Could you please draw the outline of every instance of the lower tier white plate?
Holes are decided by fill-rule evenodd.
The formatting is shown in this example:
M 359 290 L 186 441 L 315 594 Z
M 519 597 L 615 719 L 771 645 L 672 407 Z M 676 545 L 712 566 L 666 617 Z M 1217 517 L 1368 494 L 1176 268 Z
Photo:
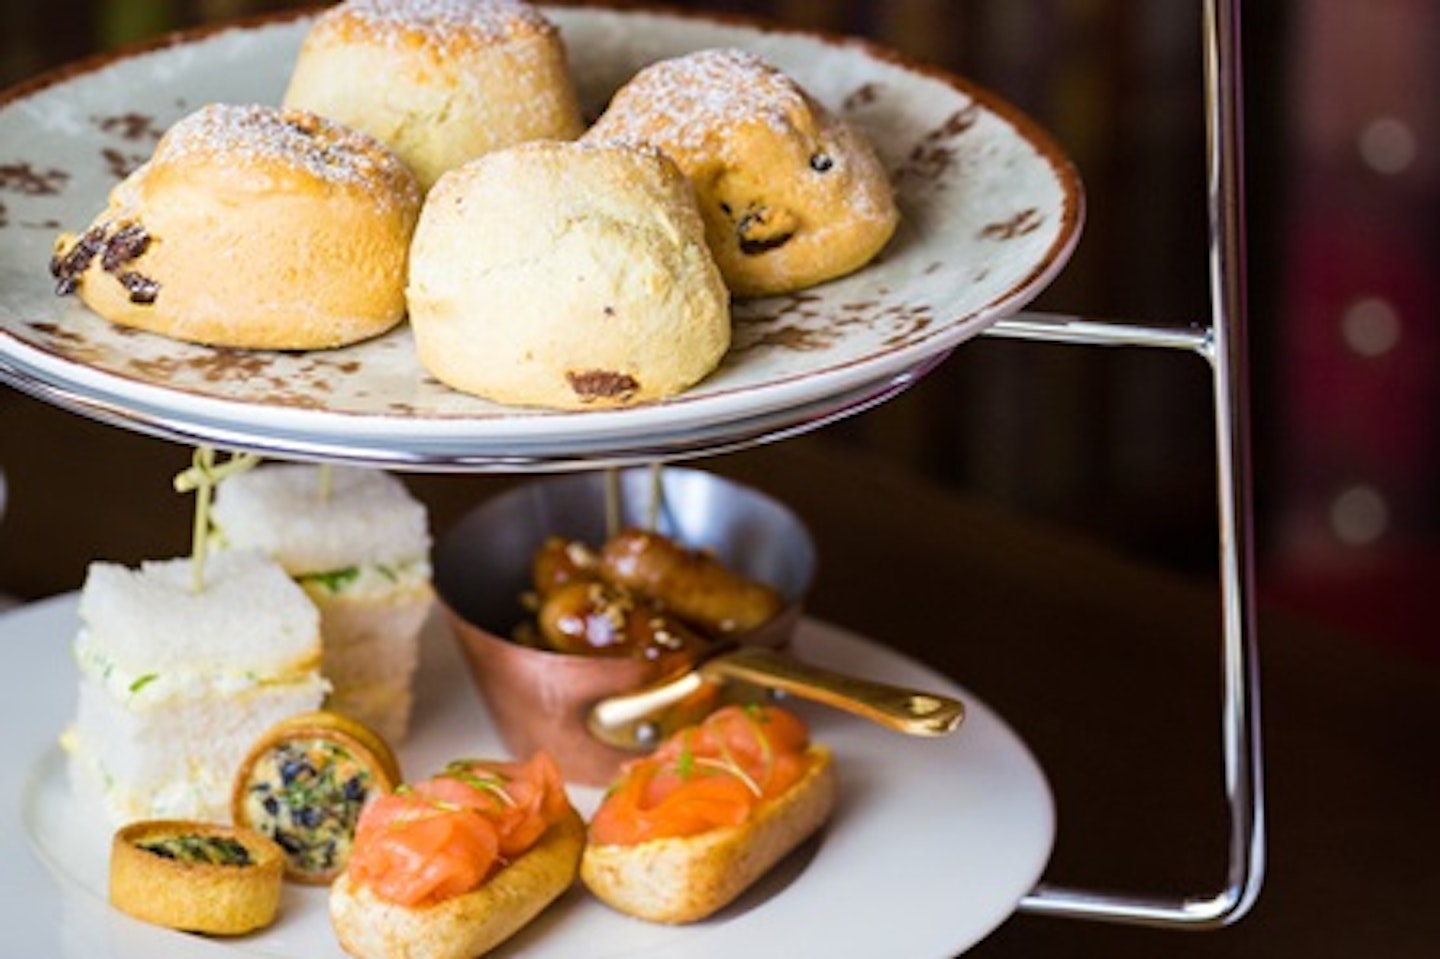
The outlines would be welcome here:
M 798 703 L 816 738 L 834 747 L 841 779 L 841 799 L 829 825 L 732 906 L 710 920 L 687 927 L 658 927 L 611 912 L 578 886 L 492 956 L 581 959 L 819 955 L 832 959 L 873 959 L 877 956 L 942 959 L 967 950 L 1007 918 L 1044 870 L 1054 839 L 1054 807 L 1044 775 L 1022 742 L 991 710 L 944 677 L 890 649 L 810 619 L 796 636 L 794 653 L 815 664 L 959 696 L 968 706 L 961 730 L 943 739 L 910 739 L 842 713 Z M 75 959 L 193 959 L 252 956 L 342 959 L 326 915 L 324 890 L 287 886 L 278 923 L 260 934 L 235 940 L 212 940 L 146 925 L 112 910 L 105 902 L 109 832 L 72 797 L 56 740 L 75 708 L 76 672 L 68 651 L 78 623 L 74 596 L 62 596 L 0 615 L 0 880 L 0 929 L 5 929 L 7 954 Z M 425 638 L 412 735 L 400 751 L 405 774 L 418 779 L 457 755 L 500 755 L 499 743 L 445 627 L 435 620 Z M 577 789 L 572 796 L 584 813 L 592 810 L 599 792 Z

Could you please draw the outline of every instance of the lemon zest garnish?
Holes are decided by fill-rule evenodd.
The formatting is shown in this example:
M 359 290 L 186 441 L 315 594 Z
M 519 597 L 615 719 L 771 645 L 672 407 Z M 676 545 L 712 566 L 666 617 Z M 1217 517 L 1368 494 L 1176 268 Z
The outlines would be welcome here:
M 441 775 L 454 779 L 479 791 L 497 798 L 506 806 L 513 809 L 519 803 L 505 787 L 505 775 L 493 770 L 477 769 L 474 765 L 462 760 L 450 762 Z
M 738 780 L 757 797 L 763 797 L 763 791 L 759 785 L 733 758 L 726 754 L 724 758 L 696 757 L 694 761 L 695 765 L 715 770 L 734 777 Z

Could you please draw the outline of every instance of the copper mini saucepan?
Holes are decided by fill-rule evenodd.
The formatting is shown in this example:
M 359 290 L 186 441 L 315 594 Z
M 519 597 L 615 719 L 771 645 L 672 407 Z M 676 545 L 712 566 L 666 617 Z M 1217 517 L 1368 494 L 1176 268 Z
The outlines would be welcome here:
M 537 480 L 490 499 L 469 513 L 437 542 L 434 557 L 434 584 L 483 702 L 506 748 L 519 757 L 546 749 L 571 783 L 602 786 L 613 778 L 622 764 L 679 726 L 696 721 L 722 701 L 762 699 L 776 690 L 829 703 L 913 734 L 934 735 L 952 730 L 964 714 L 960 704 L 947 698 L 872 683 L 806 666 L 783 652 L 799 620 L 816 565 L 810 533 L 790 509 L 756 490 L 699 469 L 668 467 L 574 474 Z M 515 630 L 529 615 L 520 598 L 531 589 L 532 558 L 550 536 L 562 536 L 598 546 L 617 527 L 644 526 L 690 548 L 707 549 L 733 570 L 775 588 L 784 603 L 779 614 L 761 627 L 703 649 L 653 658 L 605 657 L 552 651 L 514 642 Z

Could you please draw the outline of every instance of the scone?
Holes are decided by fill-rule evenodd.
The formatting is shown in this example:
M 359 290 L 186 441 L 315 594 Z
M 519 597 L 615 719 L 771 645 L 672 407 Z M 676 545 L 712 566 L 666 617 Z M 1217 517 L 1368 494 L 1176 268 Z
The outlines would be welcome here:
M 688 388 L 714 370 L 728 348 L 731 332 L 727 289 L 708 250 L 692 190 L 676 166 L 655 149 L 575 142 L 539 141 L 492 152 L 443 176 L 428 196 L 412 246 L 408 305 L 420 362 L 433 376 L 452 387 L 505 404 L 567 409 L 618 407 L 662 399 Z
M 796 291 L 851 272 L 868 263 L 890 239 L 900 219 L 888 177 L 873 148 L 862 132 L 815 101 L 796 81 L 755 54 L 733 49 L 710 49 L 655 63 L 639 72 L 616 93 L 603 115 L 584 136 L 589 141 L 642 141 L 658 146 L 680 166 L 696 188 L 711 250 L 733 294 L 744 298 Z
M 307 112 L 252 105 L 211 104 L 181 119 L 162 136 L 152 157 L 112 190 L 106 208 L 81 236 L 61 236 L 51 266 L 60 294 L 76 292 L 93 311 L 116 323 L 206 345 L 258 349 L 315 349 L 341 346 L 383 333 L 403 319 L 406 259 L 422 196 L 413 175 L 392 152 L 373 138 Z
M 493 149 L 539 138 L 574 139 L 584 130 L 559 30 L 530 4 L 508 0 L 348 0 L 322 13 L 308 30 L 282 102 L 287 106 L 306 108 L 372 134 L 388 144 L 409 164 L 427 190 L 444 171 Z

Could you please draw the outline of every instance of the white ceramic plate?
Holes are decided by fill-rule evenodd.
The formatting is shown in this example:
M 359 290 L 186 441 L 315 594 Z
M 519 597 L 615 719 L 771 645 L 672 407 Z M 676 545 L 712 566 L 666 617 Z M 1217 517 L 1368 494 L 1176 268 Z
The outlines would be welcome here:
M 824 955 L 829 959 L 873 959 L 878 956 L 946 959 L 969 948 L 1002 922 L 1040 877 L 1053 845 L 1053 802 L 1042 772 L 1017 736 L 985 704 L 936 673 L 881 646 L 816 621 L 805 621 L 796 637 L 795 654 L 818 664 L 962 697 L 968 708 L 961 730 L 943 739 L 908 739 L 848 715 L 800 704 L 817 737 L 834 747 L 841 776 L 841 801 L 829 825 L 735 904 L 712 919 L 689 927 L 662 927 L 627 919 L 601 905 L 578 886 L 494 956 L 578 959 L 701 959 L 750 955 Z M 109 909 L 105 899 L 108 835 L 71 795 L 55 738 L 73 714 L 77 677 L 68 650 L 77 625 L 74 596 L 65 596 L 0 615 L 0 777 L 0 926 L 5 930 L 7 954 L 73 959 L 197 959 L 251 955 L 343 959 L 327 921 L 323 890 L 286 886 L 280 921 L 261 934 L 223 943 L 145 925 Z M 425 636 L 413 734 L 400 753 L 406 774 L 425 775 L 455 756 L 502 753 L 446 628 L 436 620 Z M 575 803 L 588 813 L 599 796 L 596 790 L 573 790 Z
M 555 412 L 503 407 L 449 390 L 420 370 L 407 328 L 347 349 L 301 353 L 241 352 L 198 347 L 111 326 L 70 297 L 56 298 L 47 266 L 56 231 L 84 229 L 120 176 L 146 158 L 163 128 L 208 101 L 278 103 L 308 20 L 295 17 L 219 28 L 43 77 L 0 97 L 0 379 L 63 405 L 176 436 L 282 448 L 304 455 L 339 444 L 360 458 L 405 458 L 422 465 L 502 458 L 518 443 L 535 461 L 593 454 L 597 448 L 664 444 L 705 434 L 723 446 L 729 425 L 764 418 L 775 431 L 816 419 L 821 407 L 924 366 L 1035 297 L 1065 264 L 1079 236 L 1084 199 L 1073 168 L 1044 132 L 990 93 L 858 42 L 680 15 L 557 8 L 549 11 L 563 32 L 587 113 L 593 116 L 637 69 L 659 58 L 716 45 L 754 49 L 799 79 L 817 98 L 868 130 L 895 181 L 904 224 L 881 258 L 856 274 L 803 293 L 737 305 L 735 345 L 716 374 L 672 401 L 617 411 Z
M 77 396 L 52 384 L 39 389 L 33 380 L 19 385 L 44 399 L 85 412 L 103 421 L 170 439 L 198 439 L 227 448 L 243 447 L 279 457 L 297 456 L 401 468 L 439 468 L 480 472 L 538 472 L 639 464 L 714 454 L 800 434 L 875 406 L 904 391 L 944 357 L 943 353 L 897 375 L 792 407 L 707 423 L 657 436 L 642 434 L 621 438 L 580 436 L 558 447 L 541 439 L 510 439 L 494 445 L 478 443 L 455 449 L 442 440 L 297 434 L 280 429 L 258 433 L 244 422 L 191 415 L 184 430 L 175 430 L 168 410 L 96 388 Z

